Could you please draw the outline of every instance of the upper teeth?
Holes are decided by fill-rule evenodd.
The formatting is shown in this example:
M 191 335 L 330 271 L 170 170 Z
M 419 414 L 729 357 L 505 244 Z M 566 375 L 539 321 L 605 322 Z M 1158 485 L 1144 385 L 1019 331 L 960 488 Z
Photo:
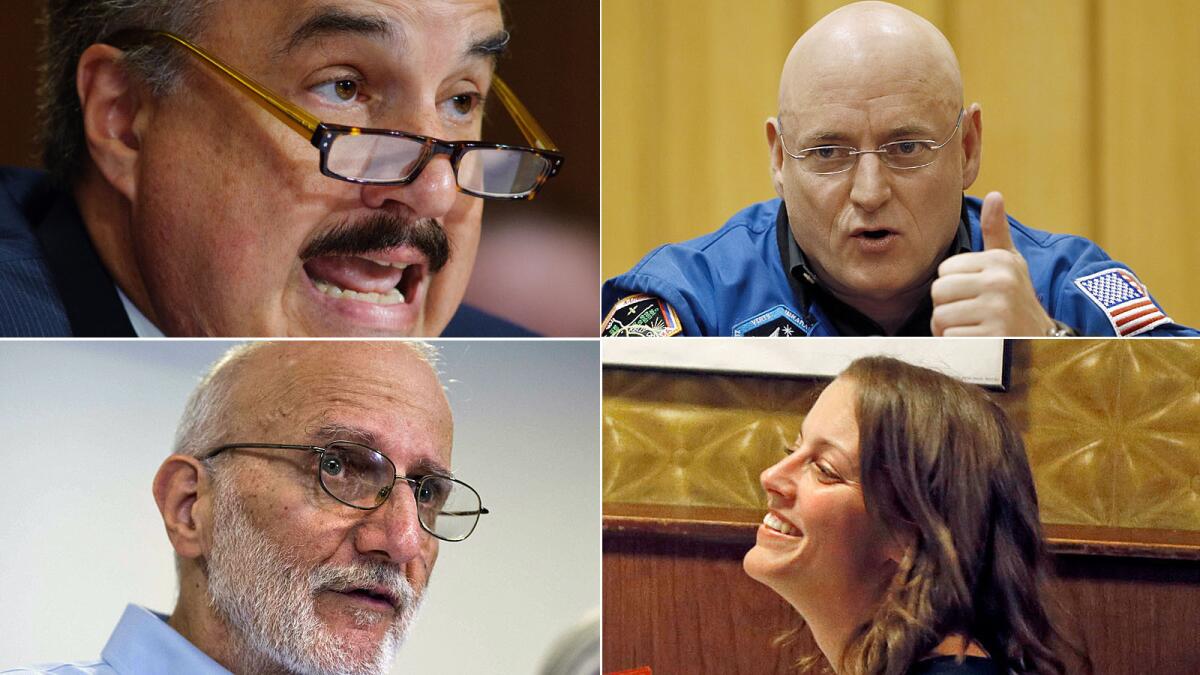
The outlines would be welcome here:
M 763 523 L 769 528 L 780 532 L 789 535 L 796 533 L 797 529 L 792 526 L 781 519 L 773 513 L 769 512 L 763 517 Z
M 367 260 L 381 266 L 388 266 L 403 270 L 409 266 L 409 263 L 392 262 L 370 258 L 364 258 Z
M 342 289 L 330 283 L 319 280 L 314 280 L 315 287 L 321 292 L 336 298 L 343 298 L 363 301 L 383 305 L 398 304 L 406 301 L 405 297 L 399 290 L 394 288 L 385 293 L 369 292 L 364 293 L 352 290 Z

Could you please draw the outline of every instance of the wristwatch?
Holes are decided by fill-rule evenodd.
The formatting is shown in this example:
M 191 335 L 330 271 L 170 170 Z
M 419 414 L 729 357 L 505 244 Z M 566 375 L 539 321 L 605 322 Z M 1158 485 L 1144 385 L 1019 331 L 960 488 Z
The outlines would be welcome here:
M 1052 319 L 1054 326 L 1048 329 L 1046 335 L 1048 337 L 1077 337 L 1078 335 L 1077 331 L 1070 326 L 1056 319 Z

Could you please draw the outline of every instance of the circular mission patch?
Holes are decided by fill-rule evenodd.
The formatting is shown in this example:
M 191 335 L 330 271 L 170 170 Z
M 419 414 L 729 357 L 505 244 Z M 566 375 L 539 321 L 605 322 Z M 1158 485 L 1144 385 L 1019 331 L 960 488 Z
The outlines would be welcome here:
M 603 322 L 601 328 L 601 337 L 667 337 L 679 334 L 683 329 L 674 309 L 662 299 L 648 294 L 635 294 L 623 298 L 615 303 Z

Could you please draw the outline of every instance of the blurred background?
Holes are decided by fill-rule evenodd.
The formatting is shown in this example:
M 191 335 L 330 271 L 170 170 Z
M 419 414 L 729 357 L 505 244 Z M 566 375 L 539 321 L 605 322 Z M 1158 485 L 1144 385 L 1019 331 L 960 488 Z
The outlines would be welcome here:
M 506 0 L 502 4 L 511 38 L 508 55 L 497 68 L 567 158 L 561 171 L 532 202 L 489 203 L 485 208 L 479 258 L 465 301 L 545 335 L 591 336 L 597 333 L 599 302 L 599 2 L 559 2 L 555 0 Z M 3 0 L 0 22 L 0 79 L 9 93 L 0 111 L 0 128 L 5 129 L 0 145 L 0 165 L 40 166 L 40 152 L 34 144 L 37 76 L 36 50 L 43 36 L 37 22 L 46 0 Z M 483 138 L 497 142 L 526 143 L 497 100 L 490 107 Z
M 127 603 L 132 602 L 169 614 L 177 597 L 173 554 L 151 493 L 152 478 L 172 447 L 175 428 L 188 396 L 209 364 L 233 344 L 225 341 L 68 341 L 6 341 L 0 345 L 0 419 L 7 440 L 0 453 L 6 476 L 0 499 L 0 594 L 6 611 L 0 614 L 0 669 L 42 661 L 96 659 Z M 454 469 L 479 492 L 490 512 L 467 541 L 443 544 L 425 604 L 392 672 L 537 674 L 552 657 L 564 661 L 559 637 L 572 632 L 587 617 L 594 650 L 599 641 L 600 551 L 599 348 L 593 341 L 455 341 L 442 343 L 440 371 L 455 418 Z
M 1010 215 L 1036 229 L 1087 236 L 1115 258 L 1130 265 L 1175 321 L 1200 326 L 1200 295 L 1193 290 L 1200 240 L 1194 233 L 1190 200 L 1200 181 L 1200 66 L 1200 3 L 1184 0 L 1136 3 L 1125 0 L 903 0 L 896 3 L 924 16 L 943 31 L 955 48 L 962 68 L 966 102 L 980 102 L 983 110 L 983 169 L 969 194 L 981 197 L 991 190 L 1003 190 Z M 846 2 L 834 0 L 604 0 L 603 198 L 604 220 L 603 277 L 608 278 L 628 269 L 655 246 L 712 232 L 743 206 L 776 196 L 771 186 L 764 121 L 776 113 L 779 73 L 792 43 L 819 18 Z

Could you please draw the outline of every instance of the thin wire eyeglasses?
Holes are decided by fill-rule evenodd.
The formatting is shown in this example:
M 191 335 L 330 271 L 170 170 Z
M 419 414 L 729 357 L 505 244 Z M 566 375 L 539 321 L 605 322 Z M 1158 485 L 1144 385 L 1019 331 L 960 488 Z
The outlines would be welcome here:
M 439 154 L 447 155 L 455 174 L 459 191 L 481 198 L 508 200 L 532 199 L 545 183 L 559 171 L 564 159 L 546 133 L 507 85 L 497 76 L 493 76 L 492 88 L 531 147 L 473 141 L 447 141 L 397 130 L 356 127 L 326 123 L 183 37 L 164 31 L 126 28 L 101 41 L 123 49 L 145 45 L 156 40 L 165 40 L 180 46 L 218 74 L 234 83 L 257 103 L 320 150 L 320 173 L 332 178 L 353 183 L 373 185 L 405 185 L 415 181 L 432 158 Z
M 954 128 L 942 143 L 931 140 L 903 140 L 886 143 L 873 150 L 861 150 L 855 147 L 829 145 L 806 148 L 794 153 L 786 148 L 781 118 L 779 134 L 781 144 L 787 155 L 800 161 L 801 167 L 815 175 L 829 175 L 847 172 L 855 166 L 860 155 L 878 154 L 885 165 L 893 169 L 906 170 L 918 169 L 932 164 L 937 159 L 937 151 L 949 143 L 960 128 L 965 115 L 965 109 L 960 112 Z
M 410 477 L 398 474 L 395 465 L 386 455 L 368 446 L 348 441 L 335 441 L 323 446 L 262 443 L 238 443 L 221 445 L 203 455 L 202 460 L 208 460 L 228 450 L 245 449 L 282 449 L 308 452 L 319 456 L 316 467 L 318 483 L 330 497 L 352 508 L 368 511 L 379 508 L 391 496 L 396 481 L 403 480 L 411 487 L 417 507 L 418 521 L 424 531 L 439 539 L 447 541 L 463 541 L 473 532 L 481 515 L 490 512 L 482 506 L 479 494 L 469 485 L 452 477 L 434 474 Z

